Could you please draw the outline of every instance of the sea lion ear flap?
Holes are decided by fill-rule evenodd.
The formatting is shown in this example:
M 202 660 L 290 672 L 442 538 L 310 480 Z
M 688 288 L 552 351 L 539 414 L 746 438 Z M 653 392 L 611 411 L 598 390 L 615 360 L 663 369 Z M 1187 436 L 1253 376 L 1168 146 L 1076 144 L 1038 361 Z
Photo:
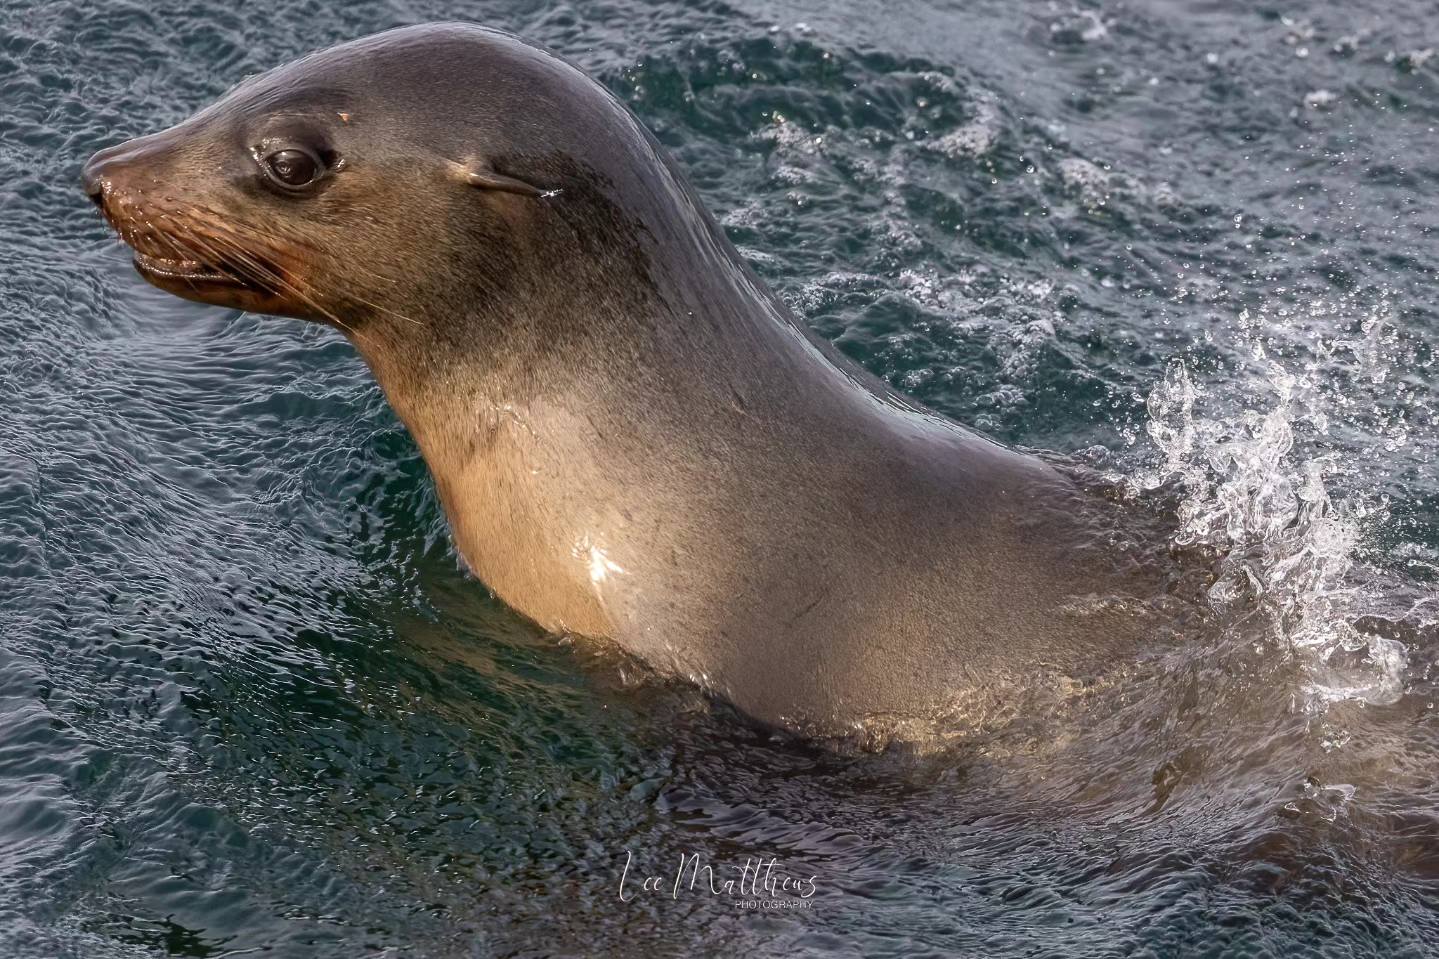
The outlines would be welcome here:
M 465 181 L 476 188 L 510 193 L 531 198 L 541 198 L 555 196 L 560 192 L 556 189 L 543 189 L 521 179 L 496 172 L 485 162 L 476 162 L 462 166 L 462 175 Z

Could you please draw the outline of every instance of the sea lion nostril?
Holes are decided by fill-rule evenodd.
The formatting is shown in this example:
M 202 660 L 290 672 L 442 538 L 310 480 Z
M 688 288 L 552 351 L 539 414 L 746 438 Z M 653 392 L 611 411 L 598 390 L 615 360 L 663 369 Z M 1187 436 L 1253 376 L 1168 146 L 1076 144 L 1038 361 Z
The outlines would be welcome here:
M 100 190 L 99 168 L 100 164 L 96 162 L 99 157 L 93 157 L 85 163 L 81 173 L 82 184 L 87 193 L 92 195 Z
M 97 163 L 98 154 L 86 163 L 81 172 L 81 179 L 82 187 L 91 200 L 99 207 L 103 209 L 105 186 L 101 173 L 103 168 L 103 163 Z

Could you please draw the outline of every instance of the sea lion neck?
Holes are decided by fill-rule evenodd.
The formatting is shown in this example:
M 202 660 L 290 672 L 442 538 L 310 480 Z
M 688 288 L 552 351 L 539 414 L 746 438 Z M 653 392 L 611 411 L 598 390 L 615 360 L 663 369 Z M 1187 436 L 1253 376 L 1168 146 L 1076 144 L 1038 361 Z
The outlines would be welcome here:
M 631 420 L 636 433 L 669 414 L 685 425 L 711 422 L 717 410 L 746 407 L 755 415 L 791 416 L 814 392 L 865 392 L 863 374 L 835 367 L 833 352 L 816 340 L 747 266 L 686 183 L 648 141 L 650 168 L 641 194 L 616 200 L 613 184 L 570 160 L 529 161 L 566 185 L 559 196 L 542 200 L 507 199 L 509 250 L 497 266 L 489 249 L 441 265 L 440 273 L 458 285 L 444 297 L 405 308 L 424 319 L 422 328 L 403 315 L 370 316 L 350 336 L 403 417 L 444 433 L 463 433 L 472 427 L 462 412 L 487 407 L 519 409 L 537 402 L 593 412 L 613 401 L 627 410 L 643 407 L 651 417 Z
M 873 406 L 876 399 L 856 372 L 836 367 L 828 354 L 725 244 L 716 243 L 681 262 L 670 249 L 664 258 L 645 261 L 650 270 L 642 276 L 591 263 L 574 267 L 566 282 L 526 285 L 525 294 L 499 303 L 477 301 L 448 319 L 440 335 L 417 334 L 396 323 L 361 326 L 351 338 L 402 419 L 409 425 L 437 473 L 488 445 L 482 434 L 495 428 L 495 416 L 516 424 L 544 410 L 569 422 L 564 442 L 569 447 L 591 443 L 643 451 L 645 460 L 673 445 L 676 431 L 714 436 L 735 412 L 773 424 L 797 421 L 811 404 L 843 396 Z
M 511 605 L 549 629 L 608 637 L 630 634 L 616 623 L 632 585 L 643 581 L 660 518 L 702 498 L 764 496 L 755 481 L 803 488 L 779 473 L 825 467 L 803 455 L 761 479 L 747 465 L 763 450 L 845 449 L 849 424 L 879 414 L 883 405 L 852 373 L 834 365 L 684 192 L 658 244 L 652 231 L 636 228 L 631 247 L 619 242 L 596 243 L 563 277 L 525 273 L 502 299 L 480 290 L 445 323 L 443 336 L 417 336 L 397 322 L 361 328 L 354 341 L 426 459 L 461 555 L 474 573 Z M 689 550 L 755 532 L 710 519 L 684 538 Z M 551 234 L 548 245 L 576 242 Z

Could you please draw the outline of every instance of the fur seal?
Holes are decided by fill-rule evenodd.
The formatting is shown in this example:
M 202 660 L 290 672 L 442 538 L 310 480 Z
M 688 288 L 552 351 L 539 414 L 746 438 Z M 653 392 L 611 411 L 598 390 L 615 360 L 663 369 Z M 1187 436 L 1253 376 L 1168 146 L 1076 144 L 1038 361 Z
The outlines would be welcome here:
M 83 187 L 134 252 L 135 268 L 154 285 L 191 300 L 333 324 L 351 339 L 417 443 L 433 475 L 458 551 L 475 575 L 512 607 L 550 631 L 611 641 L 664 673 L 690 678 L 763 722 L 818 736 L 985 728 L 1022 714 L 1039 689 L 1060 697 L 1144 642 L 1144 589 L 1135 591 L 1133 565 L 1106 545 L 1112 514 L 1065 471 L 1041 457 L 1002 446 L 898 395 L 814 337 L 746 266 L 665 151 L 621 102 L 572 64 L 518 38 L 473 24 L 447 23 L 399 29 L 334 47 L 248 80 L 177 127 L 100 151 L 83 168 Z

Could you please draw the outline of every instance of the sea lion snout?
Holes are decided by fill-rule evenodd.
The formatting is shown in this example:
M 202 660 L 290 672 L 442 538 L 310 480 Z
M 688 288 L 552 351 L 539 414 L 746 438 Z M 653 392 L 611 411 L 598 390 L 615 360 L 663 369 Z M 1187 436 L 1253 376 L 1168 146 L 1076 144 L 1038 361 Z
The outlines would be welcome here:
M 90 158 L 82 168 L 81 177 L 82 188 L 92 201 L 98 206 L 103 208 L 104 188 L 104 182 L 102 178 L 104 155 L 107 151 L 102 150 Z
M 280 244 L 262 244 L 236 231 L 229 221 L 222 179 L 207 162 L 208 140 L 190 125 L 185 124 L 99 150 L 82 166 L 81 186 L 124 242 L 132 248 L 135 269 L 151 284 L 182 297 L 209 304 L 275 312 L 285 311 L 295 291 L 294 265 L 300 260 Z
M 98 151 L 85 164 L 81 172 L 82 187 L 89 198 L 108 216 L 107 198 L 116 191 L 117 178 L 132 174 L 131 148 L 134 141 L 127 141 Z
M 166 156 L 173 152 L 173 143 L 167 131 L 121 142 L 96 152 L 84 165 L 81 172 L 81 181 L 84 191 L 102 210 L 106 210 L 106 199 L 117 194 L 136 194 L 159 184 L 161 180 L 158 174 Z
M 81 172 L 81 181 L 83 190 L 97 205 L 102 207 L 108 182 L 107 174 L 112 172 L 127 151 L 131 141 L 110 146 L 95 153 L 84 165 Z

